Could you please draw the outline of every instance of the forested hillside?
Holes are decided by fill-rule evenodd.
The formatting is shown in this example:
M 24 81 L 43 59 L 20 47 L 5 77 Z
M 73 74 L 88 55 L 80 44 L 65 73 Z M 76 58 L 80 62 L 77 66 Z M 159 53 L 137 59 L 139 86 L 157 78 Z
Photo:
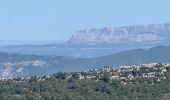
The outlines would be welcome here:
M 15 79 L 9 80 L 0 80 L 0 100 L 170 100 L 170 64 L 158 64 L 145 64 L 137 66 L 123 66 L 116 68 L 109 67 L 105 67 L 100 69 L 94 69 L 80 72 L 70 73 L 65 73 L 61 72 L 51 75 L 45 76 L 23 77 Z

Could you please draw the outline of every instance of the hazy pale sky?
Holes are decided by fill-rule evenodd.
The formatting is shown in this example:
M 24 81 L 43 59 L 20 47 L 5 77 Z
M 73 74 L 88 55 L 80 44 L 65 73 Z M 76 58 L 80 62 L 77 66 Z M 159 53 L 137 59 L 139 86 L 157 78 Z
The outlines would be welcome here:
M 95 28 L 108 27 L 120 26 L 129 25 L 140 25 L 144 24 L 165 23 L 170 22 L 170 0 L 1 0 L 0 3 L 0 40 L 49 40 L 64 41 L 70 38 L 71 34 L 78 30 Z

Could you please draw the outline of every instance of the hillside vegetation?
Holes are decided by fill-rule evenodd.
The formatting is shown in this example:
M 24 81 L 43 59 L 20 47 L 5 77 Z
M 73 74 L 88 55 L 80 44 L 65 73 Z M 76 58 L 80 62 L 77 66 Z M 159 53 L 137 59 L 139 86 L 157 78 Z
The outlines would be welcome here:
M 75 72 L 69 73 L 59 72 L 55 74 L 46 76 L 22 77 L 14 79 L 9 80 L 0 80 L 0 100 L 170 100 L 170 64 L 163 64 L 159 63 L 157 64 L 145 64 L 137 66 L 121 66 L 116 68 L 108 67 L 104 67 L 99 69 L 95 69 L 79 72 Z

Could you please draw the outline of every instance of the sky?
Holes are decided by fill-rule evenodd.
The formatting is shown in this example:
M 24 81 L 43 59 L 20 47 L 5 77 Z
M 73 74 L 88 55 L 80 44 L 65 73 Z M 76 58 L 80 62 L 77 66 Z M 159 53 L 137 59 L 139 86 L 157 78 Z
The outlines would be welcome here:
M 85 29 L 89 29 L 107 27 L 123 26 L 130 25 L 138 25 L 153 24 L 166 23 L 170 22 L 170 0 L 1 0 L 0 3 L 0 41 L 7 40 L 11 40 L 44 41 L 50 40 L 59 41 L 67 41 L 71 36 L 71 35 L 77 31 Z

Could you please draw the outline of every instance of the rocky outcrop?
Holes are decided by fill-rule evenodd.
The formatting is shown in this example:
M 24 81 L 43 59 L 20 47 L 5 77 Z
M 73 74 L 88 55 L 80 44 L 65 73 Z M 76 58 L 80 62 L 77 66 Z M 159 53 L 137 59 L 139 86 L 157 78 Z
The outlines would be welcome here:
M 126 26 L 122 27 L 108 28 L 95 29 L 85 30 L 79 31 L 72 35 L 71 39 L 67 42 L 69 43 L 74 44 L 82 44 L 80 43 L 86 44 L 93 43 L 91 44 L 104 43 L 125 43 L 142 42 L 152 42 L 157 41 L 170 39 L 170 23 L 166 23 L 168 24 L 157 24 L 141 26 Z

